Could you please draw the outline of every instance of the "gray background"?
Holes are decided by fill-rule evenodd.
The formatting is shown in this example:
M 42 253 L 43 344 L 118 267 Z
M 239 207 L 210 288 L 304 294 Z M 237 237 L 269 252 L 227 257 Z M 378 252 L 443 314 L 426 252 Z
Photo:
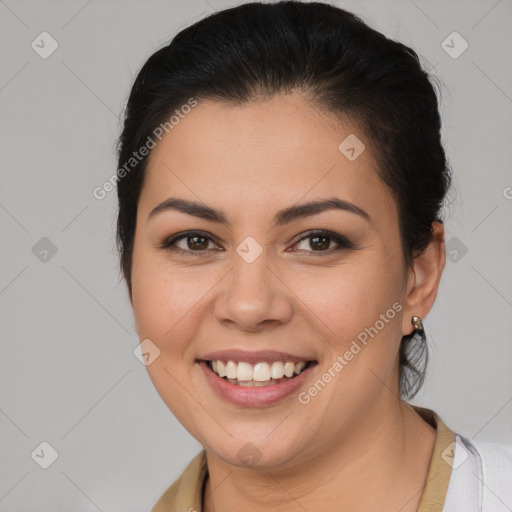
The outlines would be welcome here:
M 133 354 L 138 340 L 124 283 L 120 279 L 114 241 L 116 204 L 115 191 L 99 202 L 91 193 L 115 172 L 114 144 L 120 129 L 120 116 L 135 74 L 147 58 L 179 30 L 212 11 L 239 3 L 221 0 L 141 1 L 26 1 L 0 0 L 0 71 L 1 149 L 0 228 L 1 237 L 0 282 L 1 333 L 0 400 L 0 511 L 147 511 L 201 447 L 172 416 L 154 389 L 145 368 Z M 512 2 L 508 0 L 452 1 L 338 1 L 337 5 L 358 13 L 376 29 L 413 47 L 441 80 L 444 143 L 456 177 L 446 225 L 449 256 L 434 309 L 425 321 L 431 355 L 427 382 L 413 403 L 433 408 L 452 429 L 466 436 L 512 444 L 512 271 L 512 152 L 511 148 L 512 72 L 510 63 Z M 54 447 L 59 457 L 48 469 L 42 469 L 30 455 L 44 440 Z M 58 42 L 58 49 L 44 60 L 30 45 L 45 30 Z M 456 30 L 470 45 L 457 59 L 447 54 L 441 43 Z M 49 243 L 47 237 L 58 251 L 45 253 Z M 450 44 L 460 50 L 460 40 Z

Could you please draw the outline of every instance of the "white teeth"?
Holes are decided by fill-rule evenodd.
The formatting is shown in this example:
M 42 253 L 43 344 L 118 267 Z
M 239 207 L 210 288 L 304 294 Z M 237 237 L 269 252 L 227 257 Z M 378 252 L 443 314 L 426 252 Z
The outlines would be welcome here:
M 295 374 L 300 374 L 301 372 L 305 367 L 305 362 L 300 362 L 295 364 L 294 369 Z
M 240 381 L 249 381 L 253 379 L 253 372 L 252 365 L 248 363 L 244 362 L 239 362 L 241 363 L 238 363 L 236 375 L 236 376 L 232 378 L 236 378 Z M 234 361 L 232 365 L 235 365 Z
M 271 370 L 271 377 L 274 379 L 278 379 L 283 378 L 284 374 L 284 364 L 279 361 L 277 362 L 272 363 Z
M 226 377 L 229 379 L 236 379 L 237 377 L 237 364 L 232 361 L 228 361 L 225 367 Z M 246 379 L 249 380 L 251 379 Z
M 229 380 L 230 383 L 238 385 L 245 387 L 262 387 L 271 386 L 277 384 L 277 382 L 275 381 L 270 380 L 265 382 L 258 382 L 253 380 L 249 381 L 248 381 Z
M 254 365 L 246 362 L 237 362 L 230 360 L 226 362 L 220 360 L 210 361 L 213 371 L 221 377 L 225 377 L 231 382 L 235 382 L 241 385 L 256 386 L 261 386 L 271 384 L 275 384 L 274 380 L 282 379 L 284 377 L 291 378 L 301 373 L 305 369 L 307 362 L 303 361 L 296 363 L 290 361 L 284 362 L 280 361 L 276 361 L 271 364 L 267 362 L 259 362 Z
M 255 383 L 251 380 L 252 381 L 234 381 L 231 383 L 238 383 L 238 385 L 246 387 L 253 387 Z
M 253 370 L 252 380 L 259 382 L 264 382 L 270 380 L 270 368 L 269 364 L 265 362 L 261 362 L 254 365 Z
M 284 373 L 286 377 L 291 377 L 294 375 L 295 365 L 293 362 L 286 362 L 284 366 Z
M 220 377 L 225 377 L 226 375 L 225 369 L 225 365 L 223 361 L 217 361 L 217 372 Z

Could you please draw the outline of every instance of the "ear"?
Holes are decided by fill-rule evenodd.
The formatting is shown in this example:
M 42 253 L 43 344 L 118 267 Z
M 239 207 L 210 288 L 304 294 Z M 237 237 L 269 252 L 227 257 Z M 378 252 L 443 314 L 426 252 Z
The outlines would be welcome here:
M 425 250 L 414 258 L 412 268 L 408 271 L 407 289 L 404 310 L 402 329 L 402 335 L 412 334 L 413 328 L 411 320 L 414 315 L 424 319 L 433 306 L 446 260 L 444 233 L 444 225 L 436 221 L 432 224 L 433 232 L 432 240 Z

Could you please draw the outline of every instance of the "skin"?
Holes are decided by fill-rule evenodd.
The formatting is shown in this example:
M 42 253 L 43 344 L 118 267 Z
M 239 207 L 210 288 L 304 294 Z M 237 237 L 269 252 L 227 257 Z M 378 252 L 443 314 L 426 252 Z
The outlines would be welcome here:
M 206 449 L 209 474 L 203 505 L 205 512 L 330 510 L 411 512 L 417 510 L 426 479 L 435 440 L 435 430 L 399 398 L 398 353 L 401 337 L 412 332 L 411 315 L 425 317 L 433 306 L 445 261 L 443 225 L 434 223 L 435 235 L 429 247 L 407 269 L 402 258 L 397 208 L 389 190 L 378 176 L 371 144 L 354 125 L 323 112 L 296 93 L 239 106 L 203 100 L 152 150 L 138 208 L 133 257 L 131 297 L 139 339 L 151 339 L 162 353 L 147 369 L 160 396 L 181 423 Z M 359 333 L 376 322 L 397 301 L 403 308 L 307 405 L 299 403 L 296 392 L 276 405 L 256 408 L 236 406 L 217 397 L 194 360 L 209 351 L 226 349 L 279 350 L 316 359 L 319 363 L 299 392 L 308 389 L 350 346 Z M 351 212 L 330 210 L 272 229 L 273 217 L 278 210 L 300 203 L 334 197 L 349 200 L 371 215 L 371 222 Z M 170 196 L 199 202 L 224 211 L 231 225 L 225 226 L 175 211 L 165 211 L 148 220 L 149 211 Z M 186 256 L 159 247 L 167 237 L 188 230 L 206 231 L 214 240 L 199 240 L 200 256 L 192 240 L 182 239 L 177 245 L 193 254 Z M 326 249 L 304 235 L 321 228 L 350 239 L 358 248 L 333 251 L 338 244 L 331 239 Z M 367 147 L 352 163 L 337 148 L 349 133 L 355 133 Z M 250 265 L 236 253 L 236 247 L 249 235 L 263 247 L 263 253 Z M 245 465 L 236 454 L 249 441 L 257 447 L 261 457 L 255 465 Z

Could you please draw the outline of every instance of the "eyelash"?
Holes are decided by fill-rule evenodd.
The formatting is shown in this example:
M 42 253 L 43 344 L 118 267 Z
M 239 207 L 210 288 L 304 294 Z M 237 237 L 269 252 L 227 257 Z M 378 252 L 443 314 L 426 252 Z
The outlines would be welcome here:
M 168 250 L 171 251 L 186 255 L 200 256 L 209 250 L 208 249 L 198 250 L 186 250 L 176 247 L 175 245 L 178 241 L 196 236 L 203 237 L 214 243 L 216 243 L 214 239 L 205 232 L 197 231 L 190 231 L 176 235 L 167 239 L 160 245 L 160 249 Z M 330 254 L 345 249 L 354 249 L 357 247 L 346 238 L 326 230 L 317 230 L 308 233 L 308 234 L 297 241 L 294 245 L 298 244 L 303 241 L 316 236 L 324 236 L 330 239 L 338 245 L 338 248 L 322 251 L 306 251 L 316 256 L 320 256 Z

